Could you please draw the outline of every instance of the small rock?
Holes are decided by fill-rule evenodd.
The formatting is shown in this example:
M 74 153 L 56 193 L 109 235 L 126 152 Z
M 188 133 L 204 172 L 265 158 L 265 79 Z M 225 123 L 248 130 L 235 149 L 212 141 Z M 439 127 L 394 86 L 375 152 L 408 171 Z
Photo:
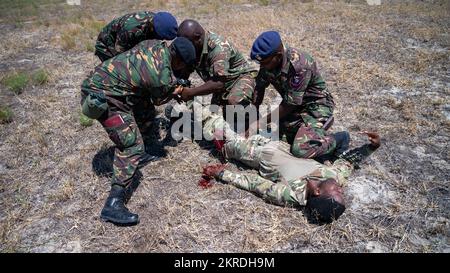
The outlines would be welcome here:
M 18 61 L 17 62 L 17 63 L 21 63 L 32 62 L 32 60 L 28 59 L 22 59 Z
M 369 241 L 366 245 L 365 248 L 368 252 L 373 253 L 384 253 L 388 252 L 388 248 L 382 245 L 378 242 L 373 241 Z
M 450 170 L 450 165 L 446 162 L 448 161 L 442 160 L 434 160 L 436 161 L 432 161 L 432 165 L 437 168 L 444 170 Z
M 416 234 L 412 234 L 409 238 L 410 242 L 414 245 L 420 247 L 426 247 L 430 245 L 431 243 L 426 239 L 421 237 Z
M 425 153 L 425 148 L 420 146 L 418 146 L 412 150 L 417 156 L 417 157 L 421 159 L 427 156 Z
M 82 251 L 82 249 L 81 242 L 78 240 L 74 241 L 71 241 L 67 243 L 65 248 L 67 252 L 74 253 L 81 253 Z

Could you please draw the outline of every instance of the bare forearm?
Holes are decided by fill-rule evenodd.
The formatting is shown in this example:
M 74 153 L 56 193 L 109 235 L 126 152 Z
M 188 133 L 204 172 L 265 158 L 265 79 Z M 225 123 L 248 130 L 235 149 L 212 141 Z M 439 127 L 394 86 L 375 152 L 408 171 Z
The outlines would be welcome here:
M 220 81 L 217 81 L 209 80 L 202 85 L 197 87 L 191 88 L 190 87 L 188 91 L 189 96 L 193 97 L 196 96 L 201 96 L 210 94 L 222 91 L 224 87 L 224 83 Z

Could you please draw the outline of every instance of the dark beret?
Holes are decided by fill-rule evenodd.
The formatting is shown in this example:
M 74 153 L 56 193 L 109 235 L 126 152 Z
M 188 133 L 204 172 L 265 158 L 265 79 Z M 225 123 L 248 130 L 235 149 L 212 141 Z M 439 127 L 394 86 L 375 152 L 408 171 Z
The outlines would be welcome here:
M 267 31 L 259 35 L 253 44 L 250 56 L 252 60 L 256 60 L 260 61 L 268 57 L 273 54 L 280 45 L 281 43 L 281 38 L 278 32 L 274 31 Z

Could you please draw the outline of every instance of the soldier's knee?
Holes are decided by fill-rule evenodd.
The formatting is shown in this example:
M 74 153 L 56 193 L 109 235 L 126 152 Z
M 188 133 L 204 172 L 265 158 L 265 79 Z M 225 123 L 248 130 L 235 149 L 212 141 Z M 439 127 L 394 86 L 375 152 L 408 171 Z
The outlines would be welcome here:
M 292 155 L 299 158 L 303 158 L 305 154 L 303 150 L 297 145 L 294 145 L 294 143 L 291 147 L 291 151 Z
M 307 143 L 300 142 L 298 141 L 294 141 L 294 142 L 291 146 L 291 152 L 293 156 L 300 158 L 311 158 L 314 153 L 311 148 L 312 147 L 308 147 Z
M 246 107 L 252 103 L 252 100 L 249 98 L 245 96 L 241 97 L 236 96 L 232 96 L 227 99 L 227 100 L 228 105 L 241 105 L 245 107 Z

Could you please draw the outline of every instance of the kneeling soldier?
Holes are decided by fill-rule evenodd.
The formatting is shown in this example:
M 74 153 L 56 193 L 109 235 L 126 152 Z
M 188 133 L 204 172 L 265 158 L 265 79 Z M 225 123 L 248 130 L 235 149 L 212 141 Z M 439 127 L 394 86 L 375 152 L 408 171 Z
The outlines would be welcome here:
M 148 161 L 150 157 L 146 154 L 142 134 L 148 121 L 148 115 L 154 105 L 160 105 L 170 100 L 177 87 L 176 76 L 195 63 L 195 48 L 187 38 L 178 38 L 168 47 L 165 42 L 143 41 L 130 50 L 106 61 L 97 67 L 82 84 L 81 88 L 82 98 L 81 102 L 83 114 L 100 122 L 108 134 L 110 138 L 116 145 L 113 166 L 112 188 L 101 214 L 102 219 L 118 224 L 127 225 L 136 224 L 140 221 L 138 215 L 128 211 L 124 204 L 125 190 L 129 185 L 138 167 Z
M 309 54 L 283 44 L 279 33 L 274 31 L 268 31 L 261 34 L 254 42 L 251 52 L 251 58 L 260 63 L 260 70 L 256 79 L 255 98 L 254 105 L 259 105 L 263 100 L 265 90 L 271 83 L 283 99 L 278 108 L 279 113 L 281 132 L 291 146 L 291 151 L 294 156 L 302 158 L 317 158 L 335 152 L 340 153 L 348 147 L 349 136 L 347 132 L 339 132 L 332 135 L 326 132 L 333 120 L 333 112 L 334 104 L 333 97 L 327 89 L 325 82 L 318 68 L 316 61 Z M 250 128 L 254 131 L 257 126 L 255 122 Z M 266 118 L 270 122 L 271 114 Z

